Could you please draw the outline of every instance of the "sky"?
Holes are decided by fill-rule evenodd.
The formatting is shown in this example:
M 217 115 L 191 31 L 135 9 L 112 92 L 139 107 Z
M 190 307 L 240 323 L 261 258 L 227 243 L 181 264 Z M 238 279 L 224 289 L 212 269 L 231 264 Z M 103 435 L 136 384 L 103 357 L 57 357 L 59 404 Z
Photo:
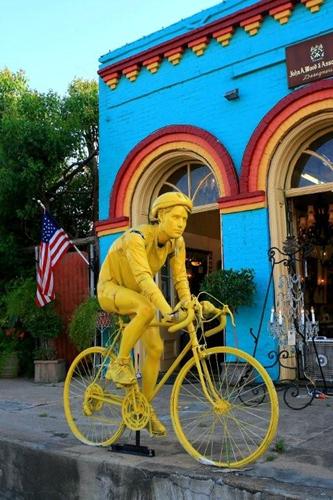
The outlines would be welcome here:
M 109 51 L 115 49 L 219 3 L 222 0 L 11 0 L 0 0 L 0 69 L 6 67 L 15 72 L 22 69 L 26 72 L 30 87 L 41 92 L 47 92 L 50 88 L 63 96 L 73 78 L 97 79 L 98 59 Z

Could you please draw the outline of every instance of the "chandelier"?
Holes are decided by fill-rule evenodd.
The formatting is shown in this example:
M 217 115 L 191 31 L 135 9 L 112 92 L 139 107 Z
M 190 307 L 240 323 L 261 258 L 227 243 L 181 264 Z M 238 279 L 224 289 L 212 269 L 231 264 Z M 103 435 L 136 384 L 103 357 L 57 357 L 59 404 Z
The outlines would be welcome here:
M 318 246 L 325 247 L 333 242 L 333 204 L 330 204 L 325 207 L 318 207 L 315 209 L 314 205 L 308 205 L 307 210 L 307 216 L 300 216 L 298 227 L 298 240 L 300 244 L 308 244 Z

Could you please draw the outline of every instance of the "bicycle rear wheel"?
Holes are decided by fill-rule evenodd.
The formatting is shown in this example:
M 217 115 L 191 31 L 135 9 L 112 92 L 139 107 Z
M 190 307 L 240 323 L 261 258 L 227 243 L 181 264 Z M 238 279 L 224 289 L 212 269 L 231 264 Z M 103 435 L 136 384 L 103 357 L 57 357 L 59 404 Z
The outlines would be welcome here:
M 71 430 L 75 437 L 85 444 L 98 446 L 107 446 L 118 440 L 125 428 L 122 419 L 121 405 L 126 389 L 116 387 L 114 383 L 105 379 L 105 374 L 108 364 L 115 358 L 115 354 L 102 347 L 91 347 L 80 353 L 72 363 L 66 377 L 64 387 L 64 408 L 66 419 Z
M 251 356 L 241 350 L 225 347 L 215 347 L 202 352 L 200 364 L 209 396 L 213 403 L 208 400 L 203 390 L 195 360 L 191 358 L 181 370 L 175 382 L 170 400 L 172 421 L 176 435 L 187 452 L 201 463 L 220 467 L 237 468 L 242 467 L 256 460 L 266 451 L 273 439 L 277 430 L 279 410 L 277 394 L 271 379 L 261 364 Z

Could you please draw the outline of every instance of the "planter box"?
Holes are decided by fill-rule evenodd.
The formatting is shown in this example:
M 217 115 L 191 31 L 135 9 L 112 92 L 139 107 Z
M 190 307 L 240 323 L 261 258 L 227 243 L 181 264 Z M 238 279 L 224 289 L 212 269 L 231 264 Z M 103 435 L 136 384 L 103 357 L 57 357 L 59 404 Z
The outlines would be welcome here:
M 34 361 L 34 365 L 35 369 L 34 372 L 34 381 L 38 383 L 55 383 L 60 382 L 64 380 L 66 375 L 65 364 L 65 359 L 58 359 L 56 360 L 38 360 Z

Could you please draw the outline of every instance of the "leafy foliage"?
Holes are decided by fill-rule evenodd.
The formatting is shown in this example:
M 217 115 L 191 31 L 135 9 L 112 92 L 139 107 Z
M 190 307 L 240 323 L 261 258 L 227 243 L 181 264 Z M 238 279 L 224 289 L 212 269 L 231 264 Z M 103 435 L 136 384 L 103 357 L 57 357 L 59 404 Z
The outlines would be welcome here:
M 221 269 L 214 272 L 205 277 L 201 286 L 201 291 L 206 291 L 215 297 L 223 303 L 227 304 L 234 310 L 238 307 L 244 305 L 252 305 L 255 291 L 254 274 L 254 270 L 245 268 L 245 269 L 236 270 L 230 269 Z
M 94 220 L 98 219 L 97 208 L 98 104 L 97 81 L 74 80 L 70 85 L 67 94 L 62 97 L 52 91 L 41 93 L 29 88 L 25 74 L 21 72 L 13 73 L 9 69 L 0 70 L 0 232 L 2 236 L 0 243 L 0 268 L 4 271 L 0 283 L 0 290 L 4 288 L 4 283 L 13 277 L 25 275 L 33 266 L 33 255 L 24 249 L 39 243 L 41 212 L 36 200 L 41 200 L 60 224 L 72 238 L 86 236 L 90 234 Z
M 95 298 L 89 298 L 78 306 L 74 312 L 69 325 L 69 335 L 73 343 L 78 350 L 81 351 L 91 346 L 93 343 L 96 333 L 98 314 L 102 312 L 97 299 Z M 114 336 L 119 330 L 120 325 L 119 318 L 116 314 L 112 314 L 108 321 L 107 332 L 108 338 L 104 339 L 106 346 L 113 342 Z M 129 318 L 126 316 L 122 316 L 122 320 L 128 322 Z
M 26 335 L 35 340 L 35 345 L 36 349 L 43 352 L 43 359 L 51 359 L 55 355 L 54 350 L 48 341 L 61 333 L 62 323 L 54 307 L 54 303 L 50 303 L 42 308 L 38 308 L 34 302 L 36 287 L 35 281 L 31 278 L 26 279 L 19 279 L 11 282 L 2 298 L 0 312 L 0 329 L 3 331 L 13 330 L 16 334 L 22 332 Z
M 74 312 L 73 316 L 69 325 L 69 335 L 76 348 L 80 351 L 91 346 L 96 332 L 96 325 L 97 315 L 100 308 L 96 298 L 90 298 L 78 306 Z

